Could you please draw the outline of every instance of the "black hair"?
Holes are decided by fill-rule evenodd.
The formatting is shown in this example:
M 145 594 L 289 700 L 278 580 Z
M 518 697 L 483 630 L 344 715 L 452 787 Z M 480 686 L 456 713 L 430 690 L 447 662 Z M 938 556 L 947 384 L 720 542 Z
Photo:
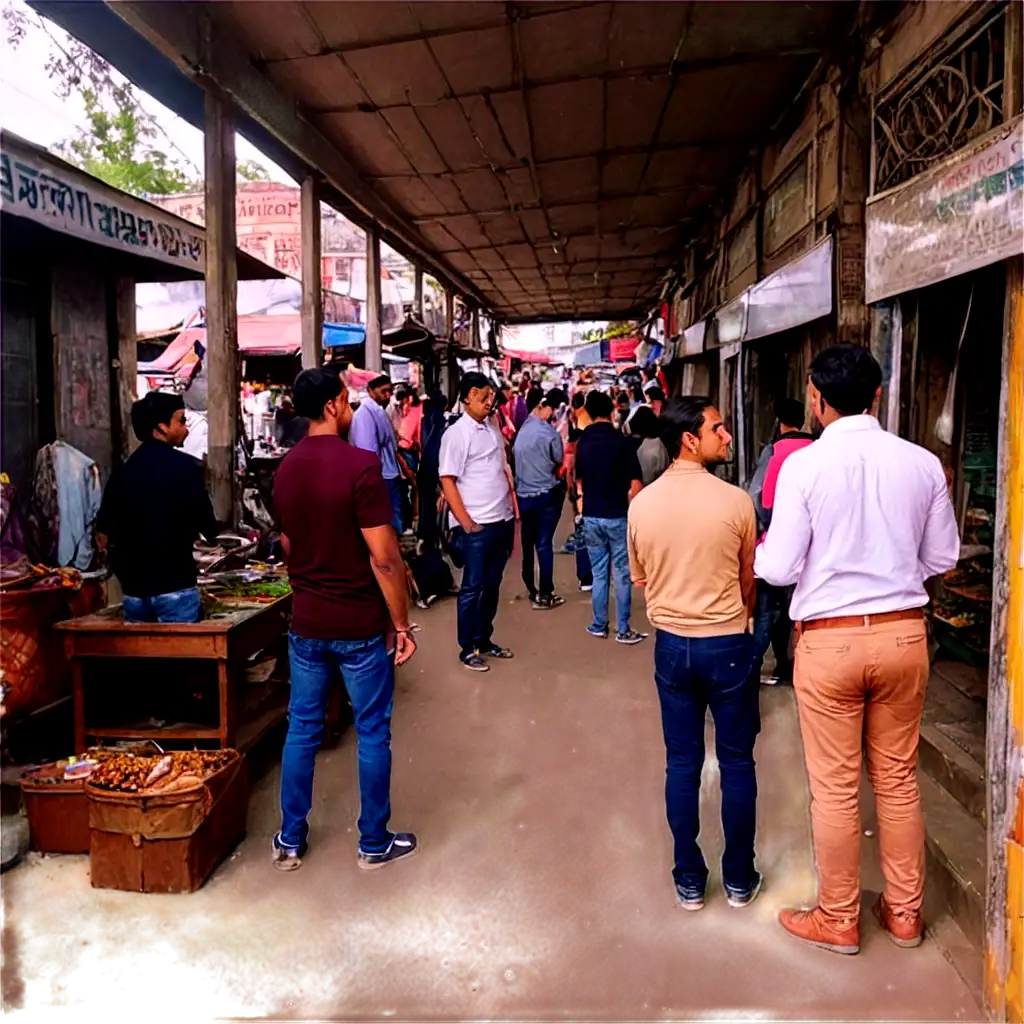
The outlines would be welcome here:
M 571 401 L 571 405 L 573 409 L 578 410 L 585 408 L 586 394 L 581 391 L 576 391 L 573 395 Z
M 131 406 L 131 418 L 133 431 L 140 442 L 153 441 L 153 432 L 161 425 L 169 424 L 176 410 L 186 408 L 182 395 L 161 391 L 151 391 Z
M 860 345 L 848 344 L 839 344 L 823 350 L 812 361 L 810 369 L 810 379 L 825 401 L 841 415 L 857 415 L 870 410 L 876 393 L 882 381 L 881 368 L 868 349 Z
M 459 400 L 466 403 L 470 393 L 474 389 L 484 389 L 493 387 L 492 381 L 481 372 L 471 371 L 464 374 L 460 381 L 459 388 Z
M 643 439 L 659 438 L 661 434 L 661 425 L 658 417 L 649 406 L 644 405 L 638 408 L 629 421 L 629 427 L 630 433 Z
M 310 368 L 300 372 L 296 378 L 293 387 L 293 404 L 298 414 L 312 421 L 323 421 L 326 404 L 340 395 L 344 386 L 338 373 L 330 369 L 322 368 Z
M 544 404 L 553 409 L 556 410 L 566 403 L 567 397 L 564 391 L 559 388 L 552 388 L 544 395 Z
M 672 460 L 677 459 L 682 449 L 682 437 L 685 432 L 698 436 L 704 420 L 705 410 L 713 405 L 711 398 L 696 396 L 676 396 L 668 402 L 661 415 L 662 432 L 661 437 Z
M 614 410 L 614 406 L 609 395 L 595 388 L 587 394 L 585 402 L 585 410 L 592 419 L 610 419 Z
M 656 387 L 649 388 L 646 393 L 648 401 L 652 402 L 657 401 L 664 403 L 666 401 L 666 397 L 663 391 L 660 387 L 654 386 Z
M 631 393 L 632 400 L 639 403 L 643 403 L 645 399 L 643 388 L 638 384 L 632 386 Z
M 796 399 L 786 397 L 776 400 L 774 410 L 776 419 L 784 426 L 802 429 L 806 416 L 805 404 Z
M 393 384 L 389 376 L 383 374 L 371 379 L 367 385 L 367 390 L 371 390 Z
M 539 387 L 532 387 L 526 395 L 526 405 L 528 412 L 532 413 L 541 403 L 544 398 L 544 391 Z

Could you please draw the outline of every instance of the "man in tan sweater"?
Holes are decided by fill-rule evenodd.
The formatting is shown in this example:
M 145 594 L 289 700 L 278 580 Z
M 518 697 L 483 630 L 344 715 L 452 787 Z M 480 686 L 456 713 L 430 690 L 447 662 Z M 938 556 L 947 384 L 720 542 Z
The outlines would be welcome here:
M 666 805 L 675 844 L 674 880 L 680 904 L 689 911 L 703 908 L 708 871 L 698 842 L 700 781 L 705 752 L 704 718 L 709 705 L 715 722 L 717 756 L 721 775 L 723 829 L 726 842 L 721 872 L 729 905 L 744 907 L 756 897 L 763 879 L 753 864 L 757 792 L 753 748 L 760 727 L 759 688 L 751 672 L 755 651 L 747 626 L 755 595 L 753 564 L 757 529 L 752 501 L 744 491 L 717 478 L 707 468 L 725 461 L 731 440 L 720 415 L 707 398 L 676 397 L 663 412 L 663 439 L 672 462 L 666 473 L 634 498 L 628 515 L 628 541 L 633 582 L 646 588 L 647 616 L 656 628 L 655 669 L 667 754 Z

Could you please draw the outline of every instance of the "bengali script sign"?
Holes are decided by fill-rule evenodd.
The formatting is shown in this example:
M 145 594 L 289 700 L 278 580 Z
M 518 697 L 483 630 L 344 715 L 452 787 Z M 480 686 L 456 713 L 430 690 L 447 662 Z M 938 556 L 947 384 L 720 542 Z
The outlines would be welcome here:
M 900 187 L 869 201 L 866 210 L 866 240 L 865 255 L 866 299 L 869 303 L 948 279 L 1024 252 L 1024 134 L 1020 117 L 966 146 L 962 152 Z
M 203 273 L 205 237 L 195 227 L 145 202 L 126 195 L 41 153 L 5 140 L 4 150 L 0 155 L 0 209 L 7 213 L 34 221 L 54 230 L 102 245 Z

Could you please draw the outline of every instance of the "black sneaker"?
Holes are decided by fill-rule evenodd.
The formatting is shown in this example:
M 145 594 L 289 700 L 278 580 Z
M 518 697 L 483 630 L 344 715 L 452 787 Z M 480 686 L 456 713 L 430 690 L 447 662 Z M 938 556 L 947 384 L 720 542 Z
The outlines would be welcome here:
M 481 655 L 475 651 L 465 655 L 460 655 L 460 660 L 464 667 L 470 670 L 478 672 L 486 672 L 490 670 L 489 666 Z
M 625 632 L 619 632 L 616 636 L 616 642 L 626 645 L 635 645 L 648 638 L 648 634 L 632 630 L 628 630 Z
M 705 900 L 705 893 L 703 888 L 692 886 L 684 886 L 677 883 L 676 888 L 677 897 L 679 904 L 684 910 L 691 911 L 698 911 L 704 908 Z
M 565 599 L 557 595 L 538 595 L 533 598 L 531 602 L 533 610 L 550 610 L 565 604 Z
M 373 870 L 413 854 L 417 848 L 417 840 L 415 835 L 410 833 L 397 833 L 393 837 L 387 849 L 380 853 L 366 853 L 360 850 L 358 856 L 358 866 L 365 870 Z
M 762 888 L 763 876 L 756 871 L 754 884 L 745 889 L 737 889 L 724 883 L 727 900 L 730 907 L 739 908 L 745 907 L 752 903 Z
M 514 653 L 511 649 L 503 648 L 493 643 L 489 646 L 481 649 L 480 654 L 483 656 L 503 660 L 509 660 L 514 658 Z
M 274 867 L 282 871 L 291 871 L 296 870 L 302 866 L 302 859 L 308 851 L 308 845 L 304 842 L 298 847 L 288 846 L 282 843 L 280 838 L 281 834 L 277 833 L 272 840 L 272 862 Z

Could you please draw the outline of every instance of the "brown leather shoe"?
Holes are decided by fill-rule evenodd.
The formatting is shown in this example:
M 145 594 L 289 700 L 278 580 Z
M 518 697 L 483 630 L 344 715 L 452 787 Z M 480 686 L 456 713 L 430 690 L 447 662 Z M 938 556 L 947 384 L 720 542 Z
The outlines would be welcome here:
M 922 915 L 915 911 L 894 912 L 885 901 L 884 895 L 880 895 L 873 908 L 874 914 L 892 942 L 903 948 L 914 948 L 920 945 L 923 939 L 924 925 Z
M 825 918 L 819 906 L 809 910 L 784 909 L 780 912 L 779 921 L 782 927 L 793 937 L 828 951 L 848 955 L 858 954 L 859 950 L 859 926 L 857 922 L 839 929 Z

